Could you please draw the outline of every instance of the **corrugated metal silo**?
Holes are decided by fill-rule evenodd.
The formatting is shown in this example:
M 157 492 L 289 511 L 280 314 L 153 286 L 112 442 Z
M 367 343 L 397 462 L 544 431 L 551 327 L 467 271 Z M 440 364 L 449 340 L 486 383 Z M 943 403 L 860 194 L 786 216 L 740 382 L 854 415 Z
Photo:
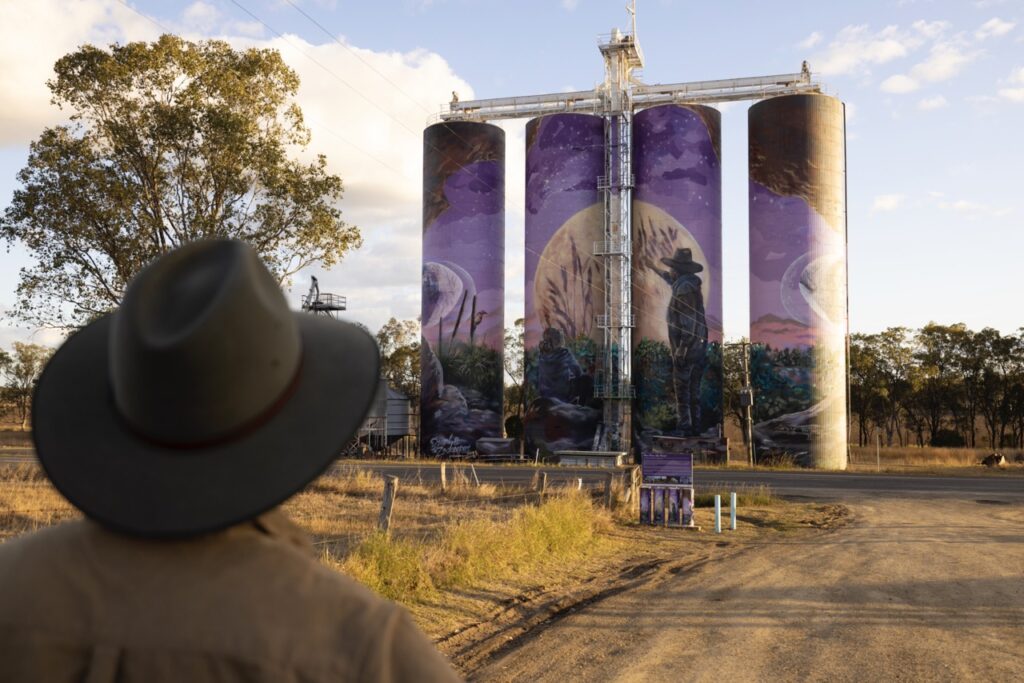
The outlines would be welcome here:
M 720 132 L 720 113 L 709 106 L 671 104 L 640 110 L 633 118 L 633 163 L 635 182 L 633 201 L 633 296 L 635 320 L 633 343 L 633 378 L 637 394 L 633 417 L 635 450 L 643 451 L 655 436 L 717 435 L 722 419 L 722 246 Z
M 788 452 L 802 462 L 818 468 L 845 469 L 847 462 L 847 299 L 844 105 L 837 99 L 822 95 L 791 95 L 764 100 L 749 109 L 750 221 L 750 286 L 752 369 L 755 397 L 755 441 L 760 452 Z
M 597 180 L 604 172 L 604 119 L 586 114 L 555 114 L 529 120 L 526 130 L 525 285 L 525 318 L 528 408 L 525 416 L 524 433 L 526 451 L 591 450 L 601 414 L 601 402 L 594 398 L 595 365 L 601 356 L 602 332 L 595 319 L 604 312 L 604 269 L 601 256 L 594 256 L 594 245 L 603 239 L 603 206 Z
M 502 436 L 504 301 L 504 132 L 494 125 L 472 122 L 446 122 L 429 126 L 424 133 L 423 202 L 423 250 L 421 448 L 425 454 L 441 456 L 464 454 L 473 450 L 477 438 Z

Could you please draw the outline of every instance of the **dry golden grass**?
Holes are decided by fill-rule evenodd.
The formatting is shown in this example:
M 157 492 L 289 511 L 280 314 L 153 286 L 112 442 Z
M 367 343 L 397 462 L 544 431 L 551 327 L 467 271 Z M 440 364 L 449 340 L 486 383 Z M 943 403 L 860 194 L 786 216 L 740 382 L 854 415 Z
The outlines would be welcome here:
M 1015 457 L 1024 453 L 1022 449 L 1005 449 L 909 447 L 883 447 L 877 452 L 880 457 L 876 461 L 876 450 L 874 446 L 863 447 L 859 446 L 851 446 L 851 464 L 860 467 L 876 467 L 879 459 L 882 468 L 904 467 L 908 468 L 923 467 L 968 467 L 977 466 L 984 457 L 997 451 L 1006 457 L 1008 464 L 1012 465 Z
M 66 520 L 76 518 L 80 515 L 52 486 L 45 477 L 38 465 L 27 463 L 12 465 L 0 465 L 0 540 L 37 530 Z

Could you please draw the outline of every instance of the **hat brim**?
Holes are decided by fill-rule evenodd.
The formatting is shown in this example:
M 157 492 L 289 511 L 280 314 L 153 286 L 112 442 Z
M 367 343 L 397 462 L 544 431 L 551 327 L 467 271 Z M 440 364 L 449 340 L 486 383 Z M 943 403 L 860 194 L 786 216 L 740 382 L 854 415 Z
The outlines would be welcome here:
M 109 382 L 108 340 L 112 316 L 105 316 L 70 337 L 53 356 L 38 382 L 33 403 L 33 435 L 38 459 L 57 490 L 88 516 L 116 531 L 151 537 L 189 536 L 215 531 L 245 521 L 283 502 L 323 472 L 355 434 L 367 414 L 378 386 L 379 354 L 373 338 L 359 327 L 323 316 L 294 312 L 303 342 L 303 358 L 293 395 L 268 420 L 236 439 L 202 448 L 176 448 L 153 443 L 127 429 L 115 408 Z
M 682 273 L 695 273 L 703 271 L 703 265 L 694 261 L 681 261 L 666 257 L 661 258 L 662 263 Z

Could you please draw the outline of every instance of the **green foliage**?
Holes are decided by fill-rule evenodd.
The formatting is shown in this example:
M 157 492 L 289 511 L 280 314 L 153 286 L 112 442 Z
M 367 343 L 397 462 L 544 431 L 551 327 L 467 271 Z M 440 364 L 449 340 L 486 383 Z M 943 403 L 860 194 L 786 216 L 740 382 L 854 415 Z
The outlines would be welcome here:
M 812 354 L 811 350 L 795 349 L 775 350 L 763 344 L 753 344 L 751 348 L 750 373 L 755 396 L 754 415 L 755 422 L 765 421 L 787 414 L 804 410 L 812 404 L 812 387 L 810 381 L 812 362 Z
M 421 548 L 411 541 L 391 539 L 380 533 L 376 533 L 361 543 L 343 564 L 344 570 L 355 579 L 381 595 L 391 600 L 408 602 L 425 599 L 434 593 L 436 589 L 423 561 Z
M 640 423 L 645 427 L 655 429 L 664 432 L 670 431 L 674 429 L 677 422 L 677 418 L 674 404 L 666 402 L 653 404 L 651 408 L 646 411 L 639 414 Z
M 27 425 L 31 410 L 31 402 L 36 383 L 52 353 L 52 349 L 36 344 L 13 342 L 13 355 L 0 350 L 0 374 L 3 378 L 2 401 L 6 411 L 12 408 L 23 429 Z
M 359 230 L 342 222 L 337 205 L 343 191 L 341 178 L 327 173 L 323 155 L 304 162 L 290 156 L 308 146 L 310 135 L 294 98 L 300 81 L 275 50 L 251 48 L 237 51 L 224 41 L 191 42 L 166 34 L 153 43 L 136 42 L 102 49 L 86 44 L 56 62 L 54 78 L 47 83 L 54 103 L 69 113 L 70 124 L 44 129 L 31 145 L 27 164 L 18 174 L 19 187 L 0 221 L 0 236 L 10 244 L 20 243 L 37 262 L 21 272 L 14 316 L 37 325 L 78 326 L 118 306 L 130 278 L 151 259 L 180 244 L 205 237 L 233 237 L 249 242 L 280 281 L 315 261 L 328 268 L 361 243 Z
M 597 366 L 600 353 L 600 345 L 588 335 L 581 333 L 574 337 L 567 338 L 566 343 L 566 347 L 573 355 L 579 364 L 583 372 L 588 375 L 593 376 L 596 374 Z
M 381 356 L 381 374 L 391 386 L 414 402 L 418 402 L 420 394 L 420 328 L 417 320 L 406 320 L 400 321 L 393 317 L 375 334 Z
M 500 401 L 502 387 L 501 376 L 503 371 L 500 352 L 482 345 L 472 345 L 456 341 L 445 348 L 444 354 L 440 358 L 446 383 L 475 390 L 480 393 L 489 400 Z

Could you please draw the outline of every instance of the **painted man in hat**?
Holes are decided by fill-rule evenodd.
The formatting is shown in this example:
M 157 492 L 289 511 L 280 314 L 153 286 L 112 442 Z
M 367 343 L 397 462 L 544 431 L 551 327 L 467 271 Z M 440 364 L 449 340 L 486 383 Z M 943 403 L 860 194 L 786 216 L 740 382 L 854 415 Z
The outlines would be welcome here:
M 666 314 L 672 359 L 673 384 L 677 410 L 677 431 L 686 437 L 698 434 L 701 421 L 699 391 L 704 370 L 708 338 L 708 330 L 705 316 L 701 280 L 696 274 L 703 270 L 703 265 L 693 260 L 690 248 L 677 248 L 672 257 L 665 257 L 660 260 L 669 267 L 669 272 L 658 272 L 673 289 Z
M 276 281 L 249 246 L 233 240 L 195 242 L 158 258 L 130 283 L 119 309 L 76 332 L 55 354 L 38 381 L 32 409 L 37 457 L 53 485 L 87 516 L 0 545 L 0 681 L 394 681 L 459 680 L 401 609 L 317 562 L 309 540 L 277 507 L 322 473 L 364 420 L 377 386 L 380 356 L 372 338 L 353 324 L 291 311 Z

